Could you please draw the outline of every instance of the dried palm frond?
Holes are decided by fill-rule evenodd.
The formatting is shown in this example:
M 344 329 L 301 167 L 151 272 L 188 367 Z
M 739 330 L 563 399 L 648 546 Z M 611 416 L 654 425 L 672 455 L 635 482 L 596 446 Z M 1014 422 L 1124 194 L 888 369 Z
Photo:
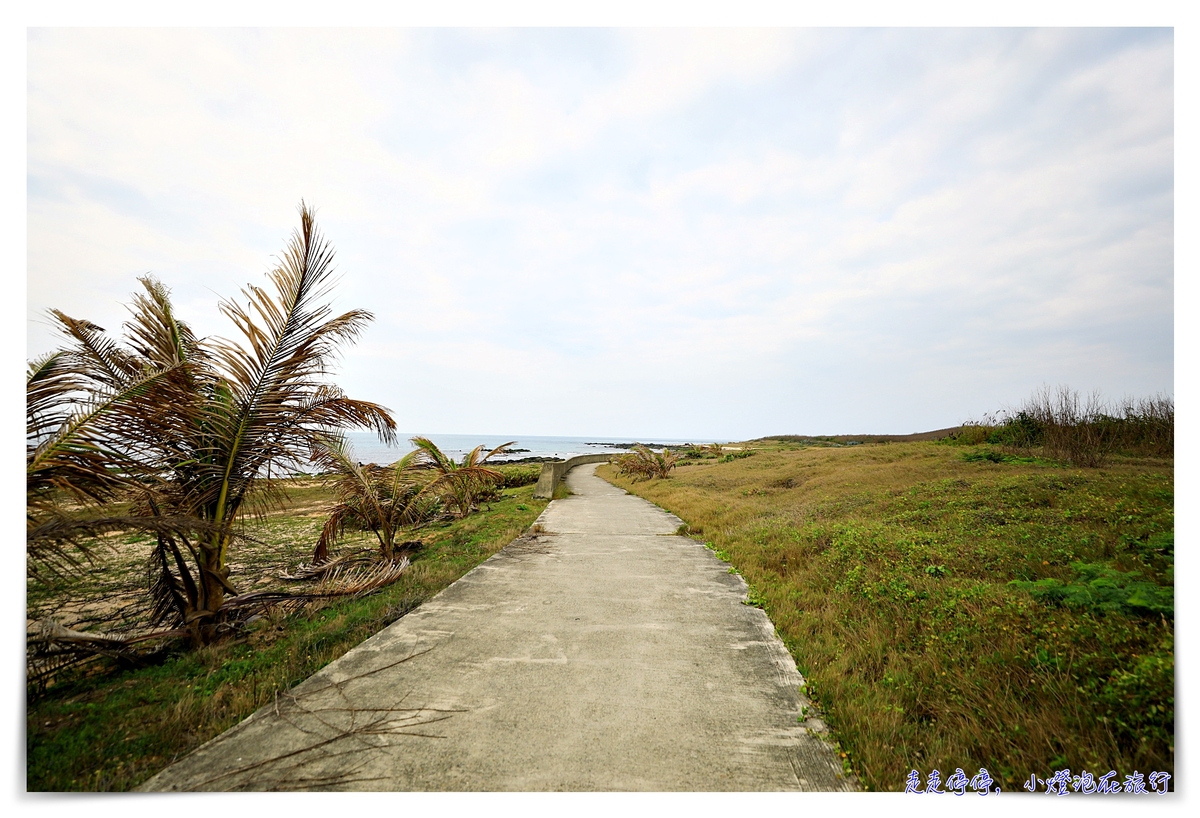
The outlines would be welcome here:
M 411 563 L 406 556 L 392 562 L 381 562 L 371 566 L 347 567 L 341 570 L 336 570 L 325 576 L 312 594 L 318 597 L 327 597 L 351 595 L 356 596 L 364 595 L 397 581 Z
M 35 445 L 61 427 L 69 418 L 70 398 L 82 389 L 83 383 L 71 367 L 69 359 L 65 352 L 57 351 L 40 357 L 28 363 L 27 376 L 27 444 Z
M 235 613 L 240 616 L 242 611 L 249 608 L 263 610 L 272 606 L 298 606 L 315 600 L 347 596 L 358 596 L 365 595 L 397 581 L 411 564 L 406 557 L 392 562 L 374 562 L 367 565 L 344 563 L 331 569 L 312 591 L 300 593 L 272 590 L 258 591 L 227 597 L 222 611 Z
M 81 395 L 80 388 L 88 382 L 89 372 L 76 366 L 81 354 L 57 353 L 31 362 L 27 379 L 27 573 L 32 577 L 44 574 L 65 574 L 80 569 L 84 561 L 92 561 L 95 534 L 120 528 L 139 528 L 129 516 L 115 516 L 103 506 L 131 490 L 144 488 L 126 451 L 131 447 L 122 440 L 122 431 L 145 412 L 138 404 L 172 375 L 170 370 L 147 369 L 122 386 L 103 387 Z M 101 365 L 99 378 L 111 379 L 113 364 Z
M 68 628 L 50 619 L 42 619 L 35 632 L 27 636 L 27 683 L 37 691 L 44 690 L 46 684 L 57 672 L 88 660 L 103 656 L 134 664 L 142 663 L 157 653 L 170 641 L 186 636 L 186 632 L 175 629 L 143 631 L 123 633 L 87 632 Z
M 374 552 L 364 549 L 344 553 L 320 563 L 315 563 L 308 565 L 301 564 L 293 571 L 280 574 L 280 579 L 291 581 L 305 581 L 322 578 L 336 570 L 341 570 L 350 565 L 358 565 L 377 562 L 377 556 Z

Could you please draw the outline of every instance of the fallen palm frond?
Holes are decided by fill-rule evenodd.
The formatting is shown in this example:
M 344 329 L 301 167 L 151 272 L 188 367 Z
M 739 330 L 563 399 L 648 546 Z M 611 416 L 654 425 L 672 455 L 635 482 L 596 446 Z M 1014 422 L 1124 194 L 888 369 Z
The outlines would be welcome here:
M 337 556 L 319 565 L 299 565 L 295 571 L 281 574 L 279 578 L 290 581 L 304 581 L 317 580 L 321 583 L 314 593 L 321 594 L 327 591 L 330 583 L 348 583 L 351 577 L 381 576 L 395 574 L 396 576 L 410 564 L 410 560 L 405 556 L 389 561 L 380 561 L 374 552 L 364 549 Z
M 363 563 L 350 560 L 336 565 L 320 579 L 314 590 L 302 593 L 274 590 L 258 591 L 227 597 L 222 608 L 227 627 L 244 620 L 254 612 L 266 614 L 270 608 L 297 609 L 310 602 L 325 599 L 349 596 L 355 597 L 365 595 L 397 581 L 411 564 L 406 557 L 395 561 Z
M 160 650 L 166 642 L 187 635 L 184 631 L 173 629 L 120 633 L 106 632 L 85 632 L 68 628 L 50 619 L 43 619 L 38 625 L 37 631 L 27 636 L 27 682 L 37 691 L 44 690 L 46 683 L 57 673 L 64 669 L 101 656 L 105 656 L 132 664 L 139 664 Z M 145 647 L 146 643 L 151 643 L 150 650 Z
M 127 632 L 79 631 L 64 626 L 50 619 L 44 619 L 38 625 L 38 630 L 27 637 L 27 681 L 37 693 L 44 690 L 47 683 L 55 674 L 67 668 L 101 656 L 134 665 L 143 664 L 159 654 L 169 643 L 190 637 L 190 631 L 185 627 Z M 365 596 L 399 580 L 410 564 L 407 558 L 389 562 L 378 562 L 373 559 L 364 565 L 360 555 L 347 555 L 353 557 L 320 568 L 328 568 L 312 591 L 301 593 L 273 590 L 258 591 L 226 597 L 221 609 L 220 633 L 231 633 L 257 615 L 267 615 L 271 610 L 294 611 L 309 603 L 324 599 Z
M 312 594 L 315 598 L 341 596 L 356 596 L 366 594 L 397 581 L 410 564 L 410 560 L 406 556 L 392 562 L 383 562 L 370 566 L 349 566 L 335 570 L 322 579 Z
M 308 581 L 322 578 L 337 570 L 342 570 L 348 565 L 359 565 L 376 562 L 377 555 L 369 549 L 361 549 L 344 553 L 320 563 L 304 564 L 299 565 L 292 571 L 279 574 L 279 578 L 288 581 Z

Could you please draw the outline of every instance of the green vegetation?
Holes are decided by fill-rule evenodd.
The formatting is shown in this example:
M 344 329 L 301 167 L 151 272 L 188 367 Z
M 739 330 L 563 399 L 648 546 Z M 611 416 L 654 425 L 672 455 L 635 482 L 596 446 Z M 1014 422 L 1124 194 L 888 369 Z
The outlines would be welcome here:
M 1140 399 L 1126 399 L 1113 407 L 1103 401 L 1097 392 L 1083 397 L 1065 386 L 1055 388 L 1045 387 L 1033 394 L 1019 409 L 962 426 L 950 436 L 951 440 L 968 445 L 987 443 L 1026 453 L 1037 450 L 1047 457 L 1082 466 L 1101 466 L 1113 452 L 1171 459 L 1174 451 L 1174 405 L 1172 399 L 1162 396 Z
M 546 505 L 528 486 L 500 491 L 487 509 L 464 519 L 435 522 L 421 530 L 422 545 L 397 581 L 367 597 L 314 601 L 288 616 L 281 607 L 245 626 L 235 637 L 197 650 L 169 649 L 136 669 L 103 657 L 62 673 L 44 694 L 30 699 L 27 710 L 27 786 L 30 791 L 130 790 L 171 762 L 234 724 L 453 582 L 527 529 Z M 277 578 L 307 556 L 320 532 L 325 508 L 335 497 L 327 480 L 311 479 L 280 481 L 288 504 L 248 523 L 248 540 L 231 575 L 234 582 L 266 581 L 271 588 L 284 582 Z M 30 616 L 67 610 L 87 618 L 87 606 L 117 599 L 119 609 L 135 606 L 144 592 L 132 567 L 152 546 L 147 536 L 137 535 L 99 560 L 92 573 L 53 584 L 31 585 Z M 373 535 L 364 530 L 346 546 L 372 545 Z M 108 622 L 120 611 L 109 610 L 96 614 Z
M 501 464 L 494 465 L 495 469 L 503 474 L 503 478 L 500 488 L 514 488 L 529 485 L 535 485 L 539 479 L 542 467 L 541 463 L 523 464 Z
M 419 496 L 433 493 L 441 498 L 443 505 L 459 518 L 465 517 L 475 510 L 481 497 L 487 494 L 498 481 L 504 480 L 503 474 L 485 464 L 493 456 L 504 453 L 515 441 L 502 444 L 484 454 L 484 446 L 478 446 L 464 456 L 460 464 L 447 456 L 431 441 L 423 437 L 414 437 L 411 442 L 418 447 L 412 465 L 415 470 L 425 470 L 433 473 L 433 478 L 421 491 Z
M 636 481 L 605 465 L 598 474 L 682 517 L 691 535 L 702 538 L 750 584 L 750 603 L 765 608 L 809 683 L 806 692 L 822 708 L 848 763 L 870 789 L 900 790 L 909 770 L 987 769 L 1010 791 L 1030 776 L 1064 768 L 1097 772 L 1174 771 L 1173 462 L 1169 459 L 1107 447 L 1104 468 L 1079 468 L 1036 446 L 1017 447 L 958 438 L 951 441 L 845 445 L 799 438 L 754 442 L 753 458 L 699 461 L 677 469 L 671 481 Z
M 1039 601 L 1096 613 L 1119 612 L 1127 616 L 1150 615 L 1174 616 L 1174 599 L 1173 586 L 1164 586 L 1142 580 L 1140 571 L 1123 573 L 1104 566 L 1084 563 L 1072 563 L 1071 567 L 1077 574 L 1077 578 L 1065 582 L 1055 578 L 1047 578 L 1034 581 L 1011 581 L 1010 586 L 1028 592 Z
M 322 439 L 314 449 L 314 461 L 328 473 L 335 475 L 338 499 L 329 509 L 329 515 L 313 554 L 314 567 L 330 564 L 329 550 L 348 530 L 370 530 L 378 540 L 380 560 L 391 561 L 398 557 L 396 537 L 404 529 L 416 529 L 444 516 L 463 518 L 476 511 L 481 499 L 498 497 L 497 490 L 511 480 L 506 474 L 484 464 L 491 457 L 505 452 L 510 443 L 495 448 L 484 455 L 482 445 L 466 454 L 460 464 L 448 457 L 429 438 L 413 437 L 414 450 L 389 466 L 359 463 L 345 437 Z M 519 482 L 524 476 L 522 472 L 513 472 L 513 482 Z M 402 544 L 399 551 L 408 551 Z

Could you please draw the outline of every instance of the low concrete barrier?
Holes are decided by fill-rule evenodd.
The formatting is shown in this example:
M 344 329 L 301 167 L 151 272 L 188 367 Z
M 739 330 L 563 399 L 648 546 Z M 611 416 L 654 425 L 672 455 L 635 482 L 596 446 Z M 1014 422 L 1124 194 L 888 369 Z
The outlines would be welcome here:
M 561 462 L 543 463 L 537 484 L 533 494 L 533 498 L 551 499 L 559 483 L 568 471 L 577 466 L 585 464 L 608 462 L 615 454 L 592 454 L 573 457 Z

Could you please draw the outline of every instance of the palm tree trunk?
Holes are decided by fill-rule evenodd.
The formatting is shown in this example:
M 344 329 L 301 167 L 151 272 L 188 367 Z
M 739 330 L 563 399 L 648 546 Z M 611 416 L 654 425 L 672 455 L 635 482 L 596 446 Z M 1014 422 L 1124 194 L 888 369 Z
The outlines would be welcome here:
M 209 644 L 217 638 L 221 612 L 226 592 L 237 593 L 228 581 L 229 569 L 223 565 L 224 536 L 215 541 L 201 544 L 197 556 L 197 597 L 194 610 L 188 613 L 186 621 L 194 643 L 199 646 Z
M 379 539 L 382 558 L 387 561 L 391 561 L 394 556 L 394 534 L 390 526 L 385 525 L 376 533 Z

